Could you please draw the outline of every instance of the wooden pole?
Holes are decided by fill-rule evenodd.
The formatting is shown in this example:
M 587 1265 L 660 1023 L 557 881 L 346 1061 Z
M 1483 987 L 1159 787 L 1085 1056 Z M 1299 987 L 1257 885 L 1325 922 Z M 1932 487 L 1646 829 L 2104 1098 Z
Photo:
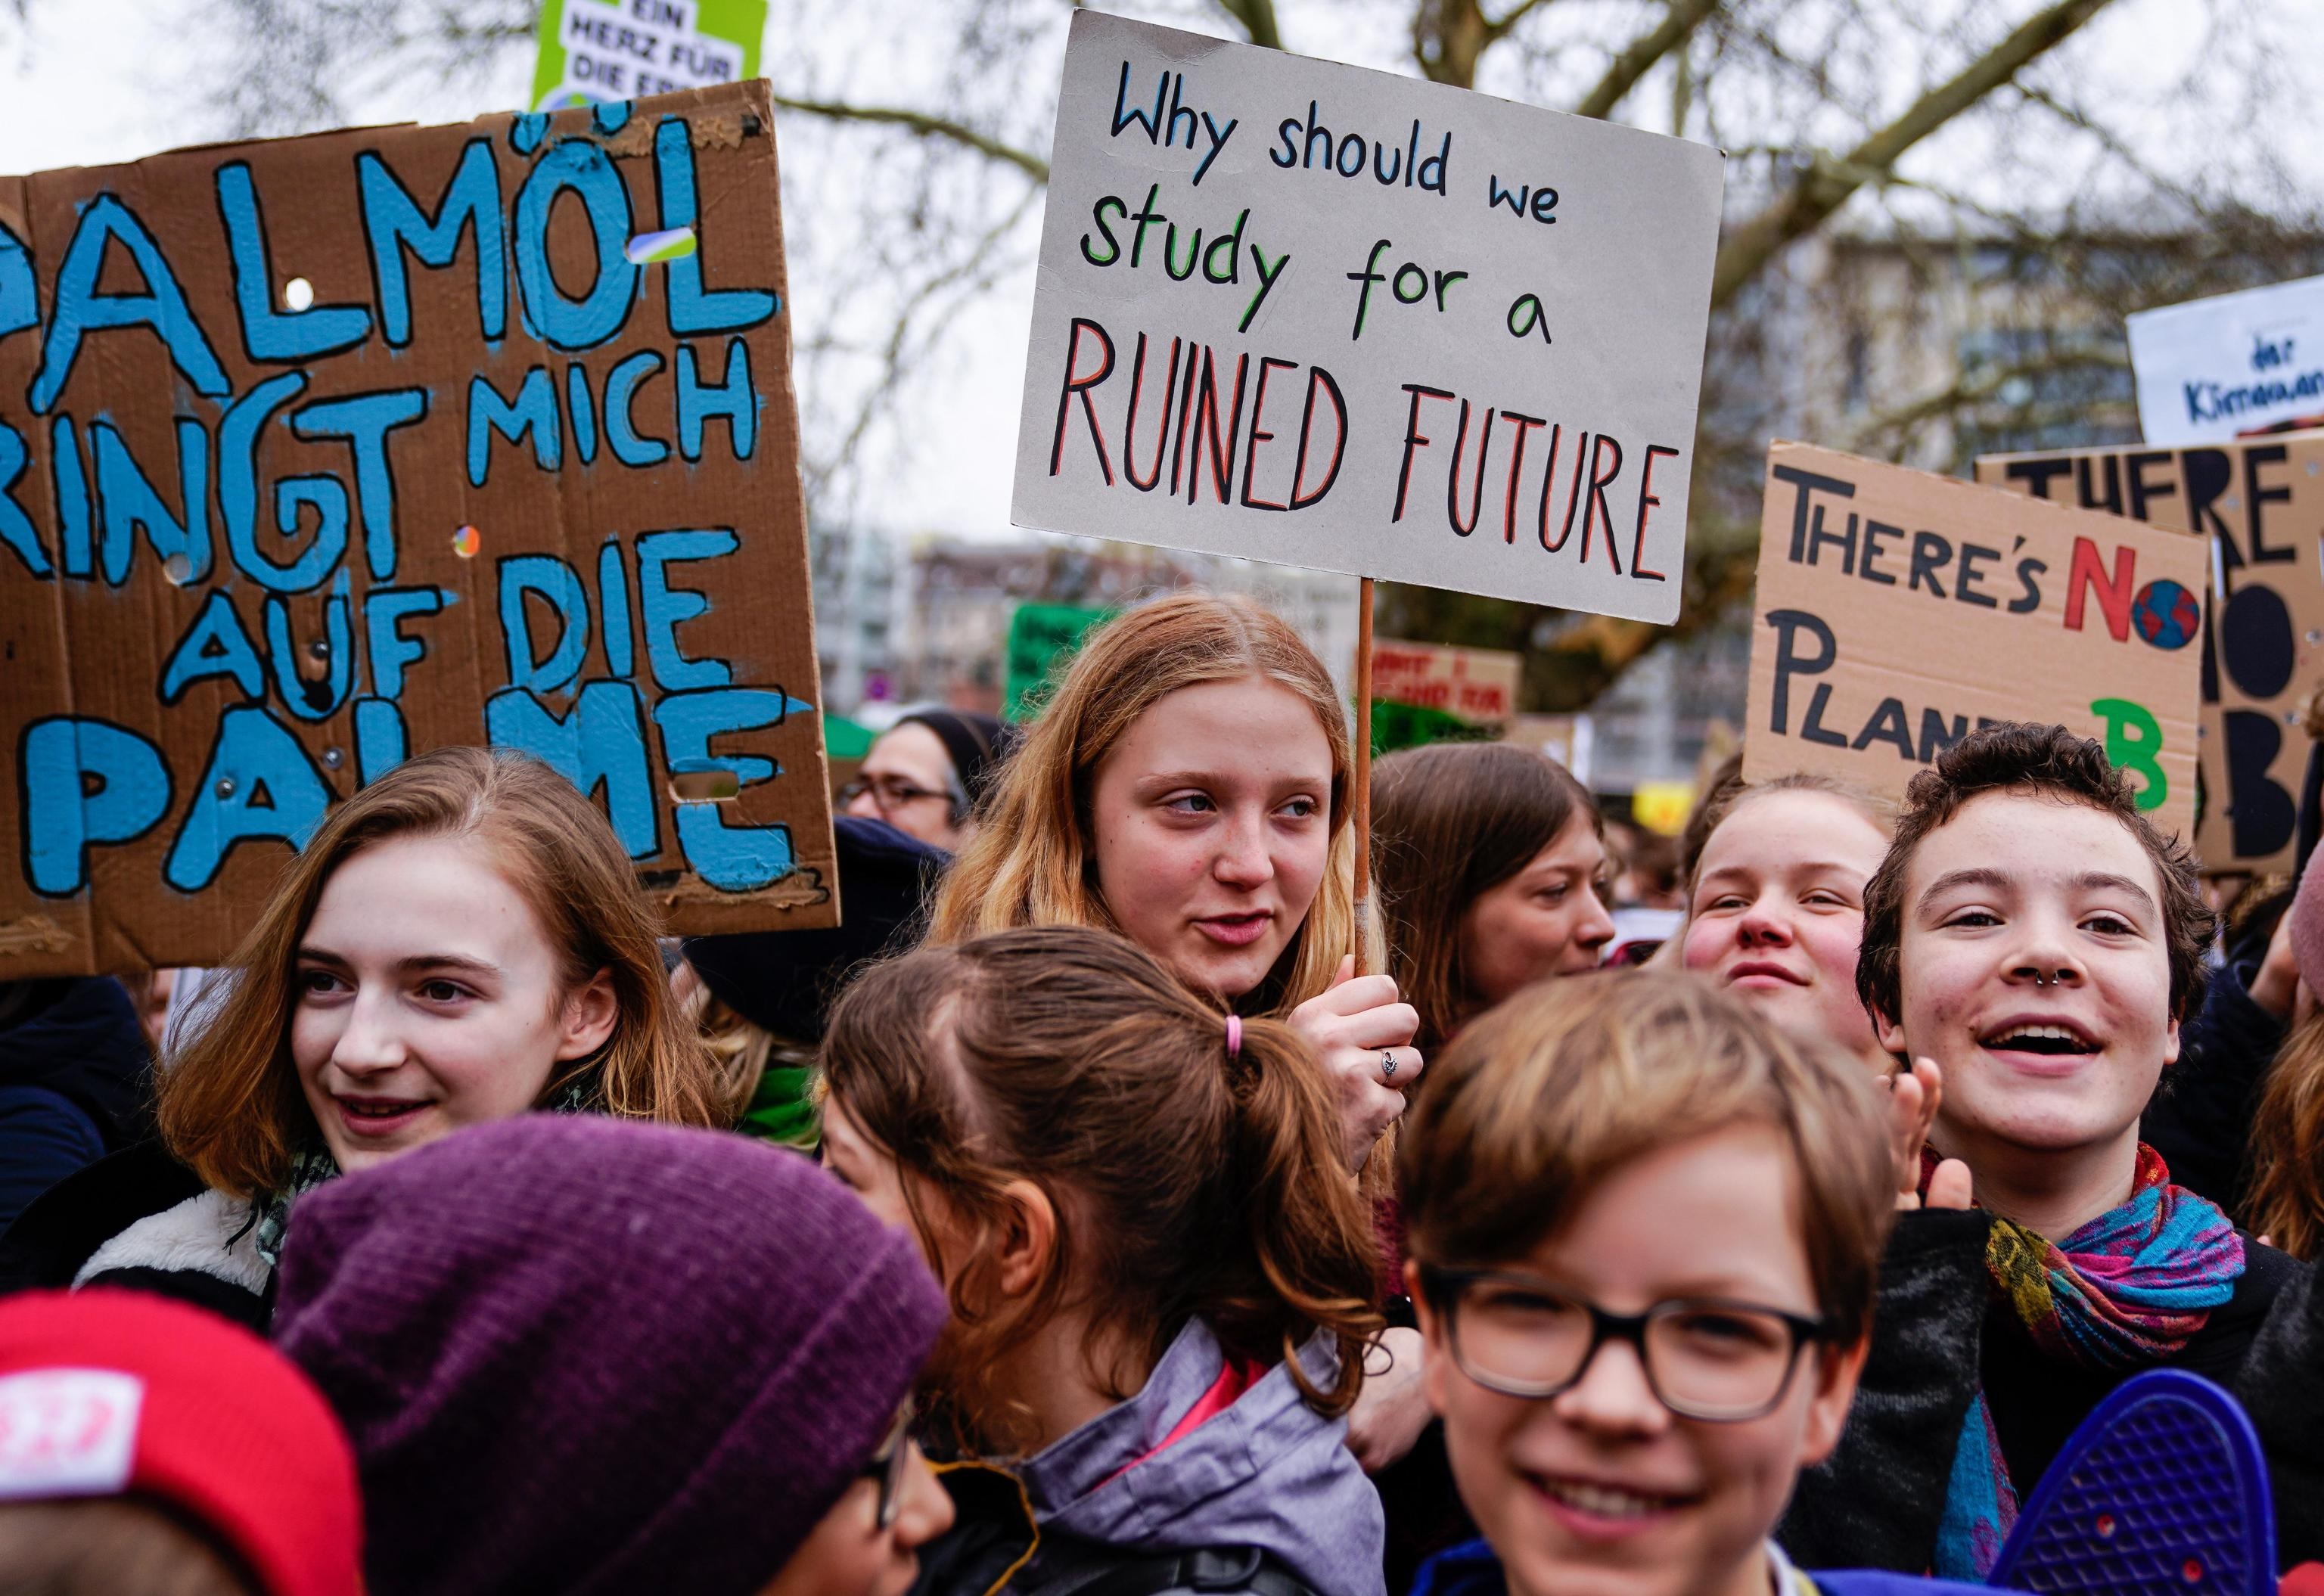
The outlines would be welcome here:
M 1367 577 L 1360 578 L 1355 674 L 1355 742 L 1351 820 L 1354 835 L 1353 888 L 1355 923 L 1355 973 L 1369 974 L 1368 942 L 1372 913 L 1371 859 L 1371 715 L 1375 579 Z

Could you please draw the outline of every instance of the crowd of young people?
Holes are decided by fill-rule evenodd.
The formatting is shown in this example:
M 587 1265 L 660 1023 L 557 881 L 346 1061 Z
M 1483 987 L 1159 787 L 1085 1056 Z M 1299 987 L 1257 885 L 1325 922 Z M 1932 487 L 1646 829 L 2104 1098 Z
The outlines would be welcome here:
M 512 753 L 439 750 L 377 778 L 320 826 L 157 1075 L 157 1135 L 50 1186 L 9 1229 L 0 1314 L 0 1578 L 57 1591 L 777 1591 L 785 1596 L 1149 1596 L 1177 1590 L 1277 1596 L 1853 1596 L 1980 1580 L 2072 1427 L 2124 1379 L 2155 1365 L 2200 1372 L 2244 1397 L 2270 1453 L 2284 1561 L 2324 1554 L 2324 1303 L 2310 1281 L 2324 1220 L 2324 886 L 2301 890 L 2273 935 L 2209 971 L 2216 930 L 2186 850 L 2156 833 L 2099 747 L 2052 727 L 1991 725 L 1942 752 L 1895 812 L 1820 778 L 1713 787 L 1683 849 L 1683 924 L 1645 970 L 1608 971 L 1605 826 L 1587 790 L 1547 757 L 1507 745 L 1440 744 L 1382 760 L 1374 784 L 1379 918 L 1355 902 L 1352 744 L 1330 674 L 1284 622 L 1248 602 L 1179 593 L 1130 609 L 1091 635 L 1019 740 L 963 716 L 913 720 L 840 818 L 844 927 L 664 946 L 604 816 L 548 768 Z M 2157 1140 L 2206 1168 L 2183 1185 Z

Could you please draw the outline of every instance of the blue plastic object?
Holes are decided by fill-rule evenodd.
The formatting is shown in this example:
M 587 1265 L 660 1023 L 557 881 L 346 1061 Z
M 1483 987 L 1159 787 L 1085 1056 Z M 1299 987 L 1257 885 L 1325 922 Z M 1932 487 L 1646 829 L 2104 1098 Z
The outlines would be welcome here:
M 2038 1592 L 2105 1592 L 2111 1596 L 2271 1596 L 2275 1589 L 2274 1537 L 2268 1476 L 2251 1421 L 2229 1394 L 2209 1379 L 2160 1369 L 2136 1376 L 2117 1388 L 2080 1425 L 2050 1467 L 2001 1550 L 1989 1580 L 1990 1585 Z

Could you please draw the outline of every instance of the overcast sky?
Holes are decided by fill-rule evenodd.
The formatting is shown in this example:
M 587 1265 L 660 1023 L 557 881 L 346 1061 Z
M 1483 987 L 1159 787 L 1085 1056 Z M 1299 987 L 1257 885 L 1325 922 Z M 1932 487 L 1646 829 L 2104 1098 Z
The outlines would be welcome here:
M 0 171 L 113 162 L 216 135 L 202 89 L 217 70 L 268 71 L 265 60 L 217 61 L 194 23 L 198 0 L 32 0 L 30 23 L 18 24 L 0 0 Z M 1006 285 L 957 339 L 935 375 L 912 430 L 921 441 L 882 517 L 903 530 L 927 528 L 989 533 L 1005 529 L 1031 278 L 1028 270 Z M 2217 152 L 2205 131 L 2210 96 L 2172 90 L 2200 55 L 2207 8 L 2192 0 L 2120 0 L 2069 47 L 2108 81 L 2162 97 L 2141 155 L 2167 171 L 2193 171 Z M 2285 79 L 2286 106 L 2324 105 L 2324 0 L 2245 0 L 2276 40 L 2272 60 Z M 385 85 L 365 106 L 370 120 L 447 121 L 519 103 L 530 79 L 530 60 L 511 56 L 502 81 L 452 104 L 439 85 L 418 80 Z M 1292 43 L 1373 66 L 1398 66 L 1403 40 L 1335 25 L 1334 0 L 1279 0 Z M 887 65 L 915 14 L 940 11 L 952 0 L 879 0 L 865 8 L 864 49 Z M 2311 118 L 2286 117 L 2280 149 L 2316 195 L 2324 195 L 2324 146 Z M 1915 154 L 1933 166 L 1978 170 L 1978 152 L 1971 138 L 1948 134 Z M 798 315 L 814 315 L 817 286 L 800 274 L 795 259 L 792 289 Z M 1055 63 L 1026 92 L 1055 96 Z M 1206 14 L 1189 5 L 1183 19 L 1198 24 Z M 2220 85 L 2219 105 L 2232 98 L 2232 85 Z

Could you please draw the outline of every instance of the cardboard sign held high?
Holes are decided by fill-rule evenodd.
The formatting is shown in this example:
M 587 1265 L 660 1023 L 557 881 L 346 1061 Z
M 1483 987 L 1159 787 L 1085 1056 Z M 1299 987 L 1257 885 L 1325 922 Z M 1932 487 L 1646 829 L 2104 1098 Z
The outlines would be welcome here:
M 1712 148 L 1421 81 L 1158 28 L 1086 10 L 1074 15 L 1061 96 L 1020 423 L 1012 520 L 1019 524 L 1387 578 L 1667 623 L 1680 609 L 1688 491 L 1723 172 Z
M 1755 781 L 1800 769 L 1831 774 L 1878 794 L 1900 795 L 1914 773 L 1978 724 L 2006 719 L 2061 724 L 2103 743 L 2140 789 L 2140 805 L 2164 831 L 2186 835 L 2193 825 L 2204 553 L 2195 542 L 2115 519 L 2013 498 L 1966 483 L 1800 444 L 1778 442 L 1770 449 L 1757 582 L 1743 774 Z
M 2207 871 L 2290 871 L 2294 863 L 2300 798 L 2316 752 L 2301 724 L 2310 700 L 2324 683 L 2324 574 L 2318 558 L 2324 537 L 2324 434 L 2308 433 L 2172 450 L 2142 446 L 1980 457 L 1975 466 L 1979 483 L 2176 530 L 2198 530 L 2211 551 L 2200 747 L 2205 804 L 2197 835 L 2198 851 Z
M 127 165 L 0 180 L 0 736 L 14 764 L 0 793 L 0 979 L 224 960 L 327 808 L 416 752 L 484 742 L 531 751 L 597 798 L 674 929 L 705 932 L 833 923 L 835 909 L 770 108 L 761 84 L 567 112 L 181 151 Z

